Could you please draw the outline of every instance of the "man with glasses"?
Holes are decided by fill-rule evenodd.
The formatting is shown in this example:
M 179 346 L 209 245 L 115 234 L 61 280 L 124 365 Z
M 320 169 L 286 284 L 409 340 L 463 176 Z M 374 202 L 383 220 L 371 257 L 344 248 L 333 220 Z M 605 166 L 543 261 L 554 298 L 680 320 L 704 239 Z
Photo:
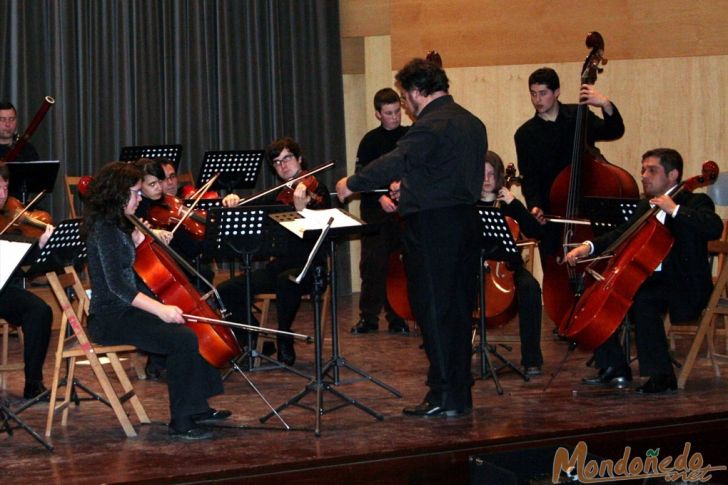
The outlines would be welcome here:
M 165 178 L 162 180 L 160 180 L 164 193 L 168 195 L 177 196 L 178 194 L 178 179 L 175 167 L 173 163 L 169 160 L 165 159 L 160 159 L 159 162 L 161 166 L 164 171 Z
M 300 285 L 290 280 L 289 276 L 295 276 L 300 273 L 312 248 L 313 242 L 303 240 L 292 234 L 286 234 L 280 243 L 285 245 L 286 249 L 284 253 L 268 261 L 265 268 L 253 271 L 251 278 L 252 294 L 267 293 L 276 293 L 278 329 L 284 331 L 290 331 L 303 295 L 311 292 L 313 280 L 310 272 Z M 255 205 L 288 204 L 297 211 L 307 209 L 325 209 L 331 206 L 328 188 L 319 180 L 316 189 L 311 191 L 302 182 L 257 200 Z M 274 141 L 266 150 L 267 157 L 280 180 L 286 182 L 302 175 L 304 161 L 299 144 L 291 138 L 285 137 Z M 233 321 L 246 322 L 245 293 L 245 277 L 241 275 L 230 279 L 219 286 L 218 290 L 226 306 L 231 312 Z M 292 337 L 277 337 L 277 360 L 289 366 L 295 363 L 296 357 Z M 235 194 L 228 194 L 223 200 L 224 207 L 235 207 L 241 198 Z M 323 264 L 323 257 L 319 256 L 318 264 Z M 287 192 L 286 196 L 280 197 L 283 191 Z

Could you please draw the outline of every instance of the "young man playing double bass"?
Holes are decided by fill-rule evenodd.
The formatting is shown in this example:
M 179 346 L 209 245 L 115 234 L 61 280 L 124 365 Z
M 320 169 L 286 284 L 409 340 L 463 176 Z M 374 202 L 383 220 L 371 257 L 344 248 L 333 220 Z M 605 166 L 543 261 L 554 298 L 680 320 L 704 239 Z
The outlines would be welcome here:
M 641 393 L 660 393 L 677 390 L 677 385 L 664 328 L 663 317 L 668 311 L 672 322 L 678 323 L 696 319 L 707 303 L 712 289 L 711 269 L 708 258 L 707 242 L 720 237 L 723 225 L 711 199 L 705 194 L 682 191 L 673 198 L 664 193 L 681 182 L 684 161 L 677 151 L 667 148 L 658 148 L 645 153 L 642 158 L 641 179 L 645 196 L 640 202 L 630 222 L 611 232 L 581 244 L 566 255 L 567 262 L 573 265 L 581 258 L 602 252 L 630 227 L 631 223 L 653 206 L 660 207 L 656 217 L 668 228 L 675 240 L 671 250 L 652 275 L 648 277 L 635 294 L 629 317 L 636 330 L 636 341 L 641 375 L 650 377 L 637 391 Z M 631 370 L 616 333 L 594 352 L 599 373 L 595 377 L 584 379 L 584 383 L 596 385 L 623 385 L 632 380 Z

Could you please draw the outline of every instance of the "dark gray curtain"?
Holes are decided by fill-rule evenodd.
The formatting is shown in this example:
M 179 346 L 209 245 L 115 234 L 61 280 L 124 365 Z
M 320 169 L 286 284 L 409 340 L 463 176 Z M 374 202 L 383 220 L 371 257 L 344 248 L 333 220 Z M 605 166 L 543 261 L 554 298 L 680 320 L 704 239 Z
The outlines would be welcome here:
M 3 59 L 0 65 L 0 98 L 10 100 L 18 107 L 20 131 L 29 122 L 45 95 L 52 95 L 58 101 L 32 139 L 43 159 L 60 159 L 67 175 L 91 174 L 106 162 L 117 158 L 122 145 L 183 144 L 182 170 L 197 171 L 205 150 L 260 149 L 276 137 L 290 134 L 300 142 L 311 165 L 330 159 L 344 160 L 345 155 L 338 8 L 336 0 L 163 0 L 145 1 L 107 0 L 2 0 L 1 5 L 0 40 Z M 273 182 L 273 173 L 263 169 L 262 187 Z M 333 173 L 322 176 L 328 184 L 337 179 Z M 346 171 L 342 162 L 336 175 Z
M 196 175 L 205 150 L 263 149 L 271 140 L 287 134 L 300 141 L 310 166 L 333 158 L 342 162 L 320 178 L 332 189 L 334 181 L 345 173 L 345 148 L 338 1 L 329 0 L 0 0 L 0 52 L 0 98 L 12 101 L 18 108 L 21 133 L 47 94 L 57 101 L 32 139 L 42 159 L 59 159 L 63 163 L 52 199 L 44 203 L 58 219 L 66 215 L 66 203 L 61 184 L 62 176 L 91 174 L 108 161 L 116 159 L 123 145 L 183 144 L 181 171 L 190 170 Z M 258 184 L 261 188 L 274 184 L 274 174 L 264 167 Z

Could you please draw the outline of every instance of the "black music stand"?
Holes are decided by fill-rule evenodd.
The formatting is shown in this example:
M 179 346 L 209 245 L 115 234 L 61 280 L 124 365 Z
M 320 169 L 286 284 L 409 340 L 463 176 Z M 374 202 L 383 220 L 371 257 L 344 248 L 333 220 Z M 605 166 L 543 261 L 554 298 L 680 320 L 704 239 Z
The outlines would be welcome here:
M 278 226 L 268 216 L 271 212 L 291 210 L 286 206 L 257 206 L 213 209 L 208 215 L 205 234 L 205 252 L 217 256 L 242 258 L 247 291 L 243 297 L 246 304 L 246 324 L 253 327 L 251 275 L 253 255 L 268 256 L 281 253 L 277 246 L 280 239 L 273 236 Z M 257 351 L 253 344 L 252 331 L 247 332 L 247 350 L 231 364 L 233 368 L 224 375 L 224 380 L 234 371 L 240 373 L 247 382 L 284 425 L 287 429 L 291 429 L 262 394 L 243 370 L 257 371 L 279 369 L 287 371 L 307 379 L 312 377 Z M 257 358 L 268 362 L 268 366 L 254 367 Z
M 3 255 L 0 277 L 0 290 L 2 289 L 30 250 L 34 243 L 24 238 L 4 235 L 0 237 L 0 250 Z M 0 433 L 5 432 L 11 437 L 13 433 L 13 429 L 10 423 L 11 421 L 31 435 L 36 440 L 40 443 L 49 451 L 53 451 L 53 446 L 47 442 L 18 416 L 19 411 L 12 411 L 8 400 L 4 398 L 0 400 Z
M 81 267 L 87 259 L 86 245 L 80 234 L 81 219 L 67 219 L 58 224 L 40 254 L 27 271 L 25 275 L 31 277 L 51 272 L 63 272 L 64 268 L 68 266 Z M 76 377 L 71 384 L 74 404 L 79 405 L 81 400 L 92 400 L 101 402 L 110 407 L 112 406 L 106 399 L 83 384 Z M 17 415 L 42 400 L 51 393 L 49 389 L 34 398 L 26 402 L 16 410 Z M 76 388 L 83 390 L 90 397 L 84 398 L 79 398 L 76 392 Z
M 529 381 L 528 377 L 515 365 L 498 352 L 496 347 L 487 343 L 487 328 L 485 312 L 486 305 L 485 296 L 485 263 L 486 259 L 500 261 L 513 261 L 521 257 L 520 252 L 513 237 L 510 229 L 502 213 L 499 208 L 477 206 L 476 210 L 480 224 L 481 238 L 481 248 L 479 262 L 479 302 L 480 306 L 478 328 L 480 335 L 479 345 L 474 350 L 480 357 L 480 378 L 484 379 L 489 376 L 493 378 L 498 394 L 504 393 L 496 373 L 503 368 L 509 368 L 521 376 L 525 381 Z M 493 367 L 489 354 L 493 355 L 503 364 L 497 369 Z M 499 344 L 510 351 L 511 347 Z
M 44 190 L 52 193 L 59 169 L 60 161 L 5 162 L 10 172 L 9 193 L 21 193 L 21 202 L 25 205 L 29 193 L 38 193 Z
M 397 397 L 402 397 L 400 392 L 349 363 L 339 352 L 336 304 L 337 297 L 336 264 L 336 244 L 341 239 L 370 230 L 367 224 L 340 209 L 330 209 L 321 211 L 309 211 L 323 215 L 322 220 L 337 211 L 344 216 L 325 224 L 319 225 L 320 229 L 311 229 L 299 231 L 290 228 L 304 239 L 318 238 L 309 258 L 310 264 L 324 242 L 329 242 L 331 264 L 329 282 L 332 291 L 331 302 L 332 358 L 324 365 L 322 362 L 323 327 L 320 307 L 325 286 L 325 271 L 319 264 L 313 268 L 314 282 L 312 295 L 314 302 L 315 343 L 316 347 L 315 360 L 316 376 L 298 393 L 277 408 L 276 411 L 280 411 L 290 406 L 297 406 L 307 409 L 311 409 L 298 403 L 311 392 L 316 392 L 316 408 L 312 410 L 316 413 L 315 435 L 320 437 L 320 418 L 327 412 L 331 412 L 348 405 L 352 405 L 369 414 L 378 420 L 383 420 L 384 416 L 358 401 L 345 395 L 334 387 L 340 385 L 339 372 L 341 367 L 346 367 L 366 380 L 382 387 Z M 281 224 L 293 224 L 303 216 L 295 212 L 270 215 Z M 323 392 L 328 391 L 344 402 L 328 410 L 324 409 Z M 309 263 L 297 280 L 301 281 L 310 265 Z M 271 417 L 270 413 L 259 420 L 264 422 Z M 323 378 L 330 373 L 331 380 L 327 381 Z M 332 223 L 331 229 L 325 229 Z
M 176 144 L 174 145 L 157 145 L 135 146 L 126 146 L 121 148 L 119 159 L 120 161 L 131 162 L 135 162 L 141 158 L 158 159 L 165 159 L 169 160 L 173 163 L 175 170 L 178 170 L 181 158 L 182 144 Z
M 265 152 L 261 150 L 241 150 L 237 151 L 211 151 L 205 153 L 201 166 L 197 182 L 200 186 L 204 184 L 217 174 L 220 174 L 210 189 L 222 189 L 229 193 L 236 189 L 251 189 L 255 187 L 259 173 L 265 157 Z
M 629 220 L 634 213 L 639 199 L 588 197 L 584 197 L 583 205 L 584 211 L 587 216 L 592 223 L 592 228 L 596 237 L 614 229 Z

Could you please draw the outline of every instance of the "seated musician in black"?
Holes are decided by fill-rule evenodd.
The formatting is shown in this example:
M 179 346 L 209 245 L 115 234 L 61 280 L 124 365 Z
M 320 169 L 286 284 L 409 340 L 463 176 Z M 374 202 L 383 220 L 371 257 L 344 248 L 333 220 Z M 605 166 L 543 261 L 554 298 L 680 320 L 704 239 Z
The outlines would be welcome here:
M 263 269 L 253 271 L 251 275 L 251 290 L 253 295 L 261 293 L 276 293 L 278 329 L 284 331 L 290 331 L 300 304 L 302 295 L 311 292 L 313 280 L 310 272 L 300 285 L 290 280 L 288 276 L 299 274 L 305 263 L 313 245 L 311 241 L 304 241 L 292 234 L 285 234 L 285 254 L 271 258 Z M 289 137 L 284 137 L 276 140 L 266 148 L 266 155 L 280 180 L 284 182 L 294 179 L 302 174 L 303 166 L 302 152 L 298 143 Z M 282 191 L 291 189 L 284 188 L 280 191 L 255 201 L 253 205 L 290 204 L 297 212 L 306 209 L 322 209 L 329 208 L 331 204 L 328 189 L 320 180 L 312 194 L 303 183 L 297 184 L 293 190 L 292 201 L 287 197 L 279 197 Z M 218 288 L 221 298 L 232 315 L 231 321 L 246 323 L 245 293 L 245 275 L 239 275 L 221 284 Z M 293 339 L 287 336 L 278 336 L 277 341 L 277 360 L 287 365 L 294 365 L 296 357 Z M 239 203 L 240 197 L 234 194 L 228 194 L 223 201 L 224 207 L 234 207 Z M 323 256 L 319 253 L 319 264 L 323 264 Z
M 668 311 L 672 322 L 679 323 L 696 319 L 707 304 L 713 286 L 706 242 L 720 237 L 723 225 L 721 219 L 715 212 L 713 201 L 705 194 L 682 191 L 673 198 L 665 193 L 681 181 L 684 161 L 677 151 L 667 148 L 658 148 L 645 153 L 642 157 L 641 177 L 645 198 L 641 199 L 630 222 L 606 234 L 586 242 L 569 252 L 566 257 L 568 263 L 574 265 L 578 260 L 592 254 L 599 254 L 630 227 L 630 223 L 654 206 L 660 207 L 656 217 L 670 230 L 675 240 L 671 250 L 652 275 L 648 277 L 635 294 L 629 313 L 630 322 L 635 326 L 640 375 L 650 377 L 637 391 L 641 393 L 660 393 L 677 390 L 677 384 L 668 348 L 663 319 Z M 630 368 L 616 332 L 594 353 L 599 374 L 583 381 L 588 384 L 624 386 L 633 379 Z
M 530 272 L 524 267 L 522 259 L 519 254 L 513 261 L 507 261 L 509 269 L 513 271 L 513 275 L 519 314 L 519 325 L 521 345 L 521 363 L 525 374 L 530 377 L 541 375 L 541 368 L 543 361 L 540 345 L 542 310 L 540 285 Z M 488 151 L 485 160 L 485 175 L 479 205 L 484 206 L 499 206 L 503 215 L 515 220 L 519 225 L 520 231 L 528 237 L 538 239 L 542 232 L 542 227 L 537 220 L 511 192 L 505 185 L 505 172 L 502 160 L 495 152 Z
M 12 325 L 22 328 L 24 336 L 24 361 L 25 383 L 23 397 L 27 399 L 34 398 L 46 391 L 43 382 L 43 366 L 49 345 L 53 315 L 51 308 L 39 297 L 34 293 L 22 287 L 22 276 L 12 276 L 0 293 L 0 316 Z M 8 198 L 9 171 L 6 165 L 0 161 L 0 214 L 2 214 Z M 48 225 L 46 230 L 40 237 L 37 245 L 25 259 L 31 262 L 51 236 L 53 226 Z M 4 234 L 10 234 L 15 232 L 11 229 Z M 4 229 L 4 225 L 0 223 L 0 232 Z
M 83 230 L 87 240 L 89 274 L 93 291 L 88 325 L 90 334 L 99 343 L 107 345 L 132 344 L 144 351 L 164 355 L 166 360 L 171 420 L 169 424 L 170 434 L 186 440 L 211 439 L 212 433 L 200 425 L 206 422 L 224 420 L 232 414 L 226 410 L 215 410 L 208 405 L 207 399 L 224 391 L 219 371 L 202 358 L 199 352 L 197 335 L 187 326 L 178 325 L 185 322 L 181 308 L 164 304 L 154 298 L 135 272 L 134 263 L 136 257 L 135 248 L 144 241 L 144 236 L 125 216 L 134 214 L 141 197 L 142 173 L 136 165 L 122 162 L 112 162 L 101 169 L 89 188 L 84 208 Z

